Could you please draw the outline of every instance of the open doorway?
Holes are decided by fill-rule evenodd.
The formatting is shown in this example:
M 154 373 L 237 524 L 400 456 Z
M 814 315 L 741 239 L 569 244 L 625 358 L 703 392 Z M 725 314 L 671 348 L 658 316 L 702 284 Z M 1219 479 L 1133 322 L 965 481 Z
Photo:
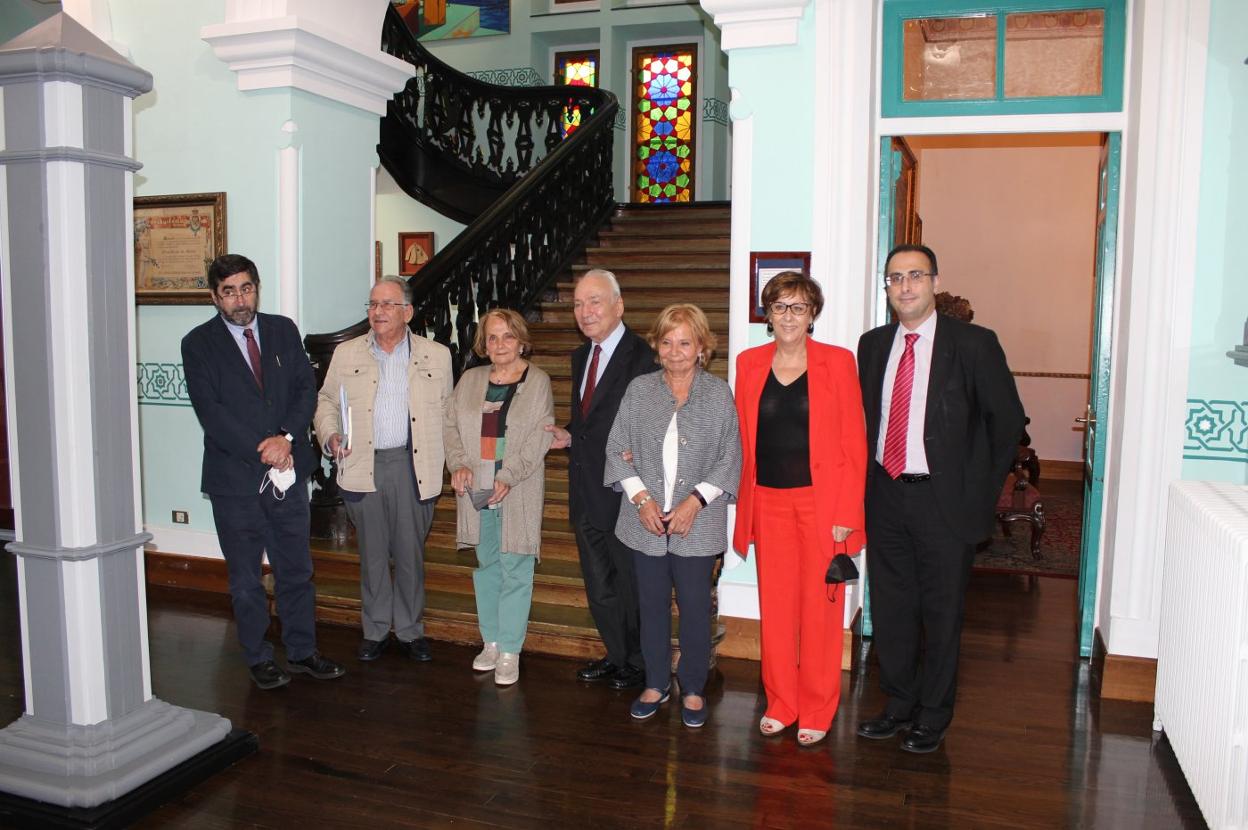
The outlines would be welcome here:
M 1021 500 L 1003 483 L 1002 506 L 1033 513 L 1032 520 L 998 524 L 997 534 L 977 555 L 976 568 L 1081 579 L 1081 601 L 1091 610 L 1097 573 L 1103 448 L 1098 451 L 1095 424 L 1106 383 L 1116 215 L 1107 183 L 1116 183 L 1117 136 L 1098 133 L 1056 133 L 884 137 L 881 145 L 880 270 L 888 248 L 902 242 L 922 242 L 936 250 L 945 293 L 941 310 L 995 330 L 1003 346 L 1029 419 L 1027 438 L 1038 462 L 1028 472 L 1037 490 Z M 1043 526 L 1032 545 L 1033 526 Z

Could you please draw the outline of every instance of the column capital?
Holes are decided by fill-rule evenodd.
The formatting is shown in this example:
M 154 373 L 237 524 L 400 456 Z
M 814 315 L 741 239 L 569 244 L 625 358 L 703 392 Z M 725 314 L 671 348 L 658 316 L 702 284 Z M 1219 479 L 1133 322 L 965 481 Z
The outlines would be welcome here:
M 106 87 L 132 98 L 152 89 L 152 75 L 132 63 L 66 13 L 62 12 L 52 16 L 13 39 L 0 46 L 0 77 L 8 80 L 25 78 L 38 81 L 59 80 Z
M 798 26 L 810 0 L 700 0 L 701 7 L 713 17 L 714 22 L 722 30 L 721 47 L 724 51 L 740 48 L 795 45 L 798 39 Z
M 411 65 L 380 50 L 382 22 L 389 0 L 358 0 L 352 3 L 327 3 L 316 0 L 230 0 L 223 23 L 203 27 L 200 37 L 211 46 L 216 56 L 236 72 L 239 90 L 296 88 L 382 116 L 395 92 L 401 91 L 415 71 Z

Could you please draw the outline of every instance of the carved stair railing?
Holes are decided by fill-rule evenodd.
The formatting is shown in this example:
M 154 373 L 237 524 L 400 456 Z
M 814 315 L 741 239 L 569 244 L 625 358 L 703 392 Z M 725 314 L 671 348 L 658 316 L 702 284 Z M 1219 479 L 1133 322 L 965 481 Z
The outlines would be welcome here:
M 506 307 L 528 313 L 569 266 L 613 211 L 613 122 L 619 105 L 611 92 L 585 87 L 501 87 L 472 78 L 439 61 L 417 42 L 392 7 L 387 11 L 382 48 L 416 66 L 416 75 L 391 103 L 381 126 L 380 159 L 409 194 L 441 210 L 467 192 L 456 209 L 465 215 L 493 189 L 501 194 L 473 217 L 464 231 L 434 256 L 409 283 L 413 296 L 412 330 L 449 347 L 456 376 L 470 363 L 477 318 L 489 308 Z M 340 500 L 332 471 L 314 477 L 313 534 L 337 539 L 346 533 L 344 519 L 333 508 Z M 368 331 L 367 319 L 333 333 L 307 335 L 305 345 L 321 384 L 336 346 Z M 565 137 L 561 120 L 569 107 L 581 110 L 581 125 Z

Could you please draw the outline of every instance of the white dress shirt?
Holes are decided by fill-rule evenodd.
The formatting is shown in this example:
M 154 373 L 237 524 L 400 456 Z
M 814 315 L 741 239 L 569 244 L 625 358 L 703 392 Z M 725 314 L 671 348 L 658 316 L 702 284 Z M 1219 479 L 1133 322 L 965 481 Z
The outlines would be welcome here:
M 677 415 L 674 411 L 665 435 L 662 450 L 664 477 L 664 498 L 661 513 L 668 513 L 673 509 L 672 500 L 674 485 L 677 473 L 679 442 Z M 619 483 L 631 501 L 646 488 L 640 476 L 630 476 Z M 707 505 L 723 493 L 722 489 L 706 482 L 701 482 L 694 486 L 701 494 Z
M 625 327 L 621 320 L 614 329 L 600 344 L 591 344 L 585 372 L 580 381 L 579 392 L 579 398 L 583 400 L 585 385 L 588 376 L 589 368 L 593 363 L 593 346 L 597 345 L 601 348 L 595 381 L 595 389 L 605 371 L 613 354 L 623 337 Z
M 252 321 L 246 326 L 238 326 L 221 314 L 221 319 L 226 325 L 229 332 L 236 342 L 247 366 L 251 366 L 250 357 L 244 332 L 249 329 L 253 332 L 253 336 L 258 349 L 262 352 L 257 317 L 253 317 Z
M 924 446 L 925 418 L 934 339 L 938 314 L 934 312 L 913 331 L 899 324 L 885 369 L 881 399 L 881 420 L 875 456 L 875 460 L 882 465 L 888 429 L 892 394 L 899 363 L 905 349 L 905 335 L 912 333 L 920 335 L 914 343 L 915 363 L 907 433 L 905 474 L 930 474 Z

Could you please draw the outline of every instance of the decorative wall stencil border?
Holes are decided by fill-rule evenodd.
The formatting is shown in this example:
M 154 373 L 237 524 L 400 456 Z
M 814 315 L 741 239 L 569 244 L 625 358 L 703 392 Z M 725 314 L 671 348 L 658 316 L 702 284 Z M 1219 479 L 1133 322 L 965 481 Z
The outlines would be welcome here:
M 1188 410 L 1185 424 L 1184 459 L 1228 461 L 1248 463 L 1248 401 L 1239 401 L 1188 399 Z
M 1017 371 L 1012 371 L 1012 376 L 1017 377 L 1048 378 L 1075 379 L 1090 380 L 1090 374 L 1084 373 L 1035 372 Z
M 137 363 L 138 401 L 140 405 L 179 406 L 191 406 L 182 365 L 178 363 Z
M 468 76 L 497 85 L 530 87 L 547 85 L 547 81 L 535 70 L 530 67 L 514 67 L 516 68 L 495 69 L 467 72 Z
M 728 102 L 712 97 L 704 98 L 702 116 L 704 121 L 727 126 L 729 121 Z
M 613 123 L 613 129 L 620 131 L 624 131 L 626 128 L 626 121 L 627 117 L 624 108 L 620 107 L 617 111 Z

